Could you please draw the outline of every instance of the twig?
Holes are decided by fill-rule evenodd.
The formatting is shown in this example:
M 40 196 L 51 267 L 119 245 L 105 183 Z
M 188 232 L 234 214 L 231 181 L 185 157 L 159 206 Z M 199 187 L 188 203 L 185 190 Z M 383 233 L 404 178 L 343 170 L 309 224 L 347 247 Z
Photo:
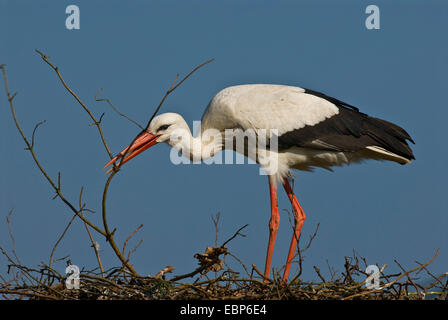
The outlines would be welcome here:
M 167 97 L 187 79 L 195 72 L 202 67 L 211 62 L 215 60 L 214 58 L 211 59 L 197 66 L 178 83 L 175 85 L 179 75 L 176 75 L 176 76 L 170 87 L 170 88 L 165 94 L 155 111 L 149 120 L 146 126 L 146 130 L 148 129 L 150 124 L 152 120 L 156 115 L 165 101 Z
M 226 244 L 230 242 L 232 240 L 237 236 L 239 235 L 243 237 L 247 236 L 245 235 L 240 233 L 240 231 L 241 231 L 249 225 L 247 224 L 243 226 L 236 231 L 234 235 L 224 242 L 221 246 L 221 248 L 224 248 Z
M 211 216 L 211 218 L 213 222 L 215 230 L 215 245 L 217 248 L 218 244 L 218 234 L 219 228 L 220 212 L 217 212 L 215 216 Z
M 356 297 L 367 295 L 377 292 L 381 291 L 386 288 L 391 286 L 397 282 L 400 279 L 409 274 L 425 267 L 432 263 L 436 258 L 439 253 L 440 249 L 441 248 L 437 249 L 436 253 L 432 259 L 426 263 L 404 273 L 391 282 L 390 282 L 379 288 L 370 291 L 366 291 L 343 298 L 343 300 L 347 300 L 352 299 Z
M 88 114 L 93 121 L 97 128 L 101 137 L 101 139 L 106 150 L 111 160 L 113 158 L 112 153 L 111 153 L 107 144 L 100 124 L 95 117 L 91 112 L 88 107 L 84 104 L 78 96 L 67 84 L 63 78 L 60 72 L 58 67 L 51 63 L 48 59 L 49 57 L 37 49 L 34 50 L 41 56 L 42 60 L 46 62 L 56 73 L 60 81 L 64 87 L 77 101 Z
M 321 279 L 323 283 L 327 283 L 326 282 L 325 278 L 321 275 L 320 270 L 317 266 L 313 266 L 314 269 L 319 278 Z
M 106 142 L 100 123 L 91 112 L 88 107 L 84 104 L 74 91 L 67 85 L 60 72 L 59 69 L 48 60 L 49 57 L 44 54 L 36 49 L 35 51 L 39 54 L 44 61 L 55 71 L 60 81 L 63 85 L 66 90 L 74 97 L 93 121 L 97 128 L 104 146 L 111 160 L 113 157 Z M 111 246 L 118 258 L 122 261 L 123 265 L 127 267 L 133 274 L 133 275 L 138 276 L 138 274 L 133 268 L 125 259 L 121 254 L 114 240 L 113 235 L 114 231 L 110 232 L 106 218 L 106 201 L 107 191 L 111 180 L 116 172 L 115 170 L 109 177 L 106 184 L 103 194 L 103 199 L 102 204 L 103 213 L 102 215 L 103 219 L 103 223 L 105 230 L 100 233 L 105 236 L 107 241 Z M 78 216 L 82 217 L 84 222 L 89 221 L 84 218 L 84 216 L 77 213 Z M 88 223 L 91 227 L 98 231 L 99 229 L 95 226 L 89 223 Z
M 62 240 L 68 230 L 72 224 L 74 220 L 77 216 L 77 214 L 74 214 L 63 231 L 61 235 L 56 242 L 52 249 L 49 260 L 49 264 L 50 268 L 53 262 L 53 256 L 57 247 Z
M 120 112 L 116 106 L 114 106 L 110 100 L 111 99 L 105 98 L 97 98 L 98 94 L 100 94 L 101 93 L 103 89 L 101 89 L 103 88 L 99 89 L 97 93 L 94 95 L 95 101 L 100 102 L 104 101 L 105 102 L 120 116 L 125 118 L 136 125 L 137 126 L 142 130 L 145 130 L 139 123 L 128 116 Z
M 99 251 L 94 240 L 89 228 L 89 227 L 85 222 L 84 224 L 85 228 L 87 232 L 94 251 L 99 267 L 101 271 L 101 275 L 104 279 L 104 271 L 102 263 L 99 255 Z M 84 204 L 82 204 L 82 196 L 84 188 L 82 185 L 80 192 L 79 200 L 80 214 L 83 215 L 84 208 Z
M 18 257 L 15 249 L 16 247 L 15 239 L 13 235 L 11 220 L 11 216 L 13 212 L 14 209 L 11 209 L 6 218 L 7 221 L 9 234 L 12 242 L 12 251 L 18 263 L 21 264 L 20 260 Z
M 216 263 L 215 261 L 211 261 L 202 265 L 193 271 L 189 273 L 182 275 L 176 276 L 169 280 L 171 281 L 178 281 L 182 279 L 192 277 L 197 274 L 207 269 Z M 224 249 L 226 244 L 230 242 L 232 240 L 237 236 L 239 235 L 244 237 L 246 236 L 242 234 L 239 232 L 248 226 L 248 224 L 247 224 L 237 230 L 234 235 L 224 242 L 219 248 L 220 248 Z M 224 254 L 227 251 L 223 251 Z
M 267 277 L 264 276 L 256 266 L 255 264 L 252 264 L 253 271 L 254 269 L 256 273 L 266 281 L 271 282 L 272 280 Z
M 91 222 L 83 217 L 79 215 L 78 211 L 63 195 L 60 186 L 60 174 L 58 174 L 58 184 L 57 186 L 49 176 L 40 163 L 37 158 L 34 152 L 34 149 L 26 137 L 18 121 L 15 111 L 13 100 L 16 94 L 11 95 L 9 89 L 7 75 L 5 65 L 1 65 L 0 68 L 2 70 L 4 82 L 6 92 L 14 122 L 19 132 L 27 147 L 27 149 L 31 154 L 34 161 L 43 175 L 50 184 L 55 191 L 57 195 L 66 205 L 86 223 L 95 230 L 104 236 L 106 233 Z
M 143 224 L 140 224 L 126 239 L 123 246 L 122 253 L 124 256 L 125 254 L 125 252 L 128 241 L 130 240 L 137 231 L 143 227 Z
M 46 122 L 46 120 L 44 120 L 40 122 L 35 125 L 34 129 L 32 134 L 31 147 L 34 147 L 35 136 L 36 130 L 37 132 L 38 127 Z
M 422 289 L 424 292 L 424 288 L 416 284 L 409 275 L 408 273 L 406 276 L 411 284 L 413 285 L 417 292 L 418 292 L 419 296 L 423 294 L 425 293 L 421 293 L 419 289 Z M 394 261 L 399 267 L 404 273 L 405 271 L 405 270 L 397 260 L 394 260 Z
M 113 237 L 115 230 L 111 232 L 108 226 L 106 215 L 106 203 L 107 195 L 110 184 L 111 181 L 117 172 L 118 171 L 112 171 L 107 180 L 104 188 L 102 202 L 102 214 L 103 222 L 105 233 L 106 240 L 111 246 L 116 255 L 122 263 L 134 276 L 138 277 L 139 275 L 133 267 L 129 263 L 121 253 L 116 244 Z

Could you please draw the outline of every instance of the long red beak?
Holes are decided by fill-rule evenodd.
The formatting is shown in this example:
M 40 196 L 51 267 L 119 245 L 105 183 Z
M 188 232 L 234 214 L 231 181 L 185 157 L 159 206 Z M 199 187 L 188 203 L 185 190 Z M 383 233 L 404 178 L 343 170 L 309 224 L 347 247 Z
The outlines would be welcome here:
M 125 158 L 121 161 L 121 165 L 127 162 L 149 148 L 154 145 L 158 143 L 156 140 L 160 135 L 155 135 L 144 130 L 137 138 L 132 145 L 125 148 L 116 156 L 107 163 L 104 167 L 105 168 L 116 162 L 118 160 L 122 158 L 126 152 Z M 107 171 L 109 174 L 112 170 L 112 168 Z

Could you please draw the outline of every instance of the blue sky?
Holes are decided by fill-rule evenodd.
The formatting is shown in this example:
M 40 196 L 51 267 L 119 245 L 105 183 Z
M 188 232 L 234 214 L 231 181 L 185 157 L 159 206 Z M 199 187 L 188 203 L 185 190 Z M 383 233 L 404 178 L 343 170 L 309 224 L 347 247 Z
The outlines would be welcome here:
M 446 192 L 448 150 L 446 146 L 448 47 L 445 37 L 448 5 L 443 1 L 329 1 L 10 1 L 0 0 L 0 63 L 6 63 L 11 90 L 19 92 L 14 102 L 24 132 L 30 136 L 36 122 L 47 121 L 37 132 L 35 150 L 42 164 L 55 180 L 60 170 L 63 193 L 77 204 L 80 187 L 85 186 L 84 198 L 88 208 L 97 211 L 89 217 L 100 226 L 101 196 L 106 177 L 102 168 L 108 159 L 95 128 L 86 114 L 61 85 L 53 72 L 33 50 L 40 49 L 59 67 L 66 81 L 98 117 L 105 111 L 102 126 L 112 152 L 119 152 L 139 131 L 134 125 L 115 114 L 105 103 L 95 102 L 94 94 L 103 87 L 102 97 L 107 97 L 124 113 L 144 124 L 177 74 L 185 75 L 196 65 L 211 58 L 217 59 L 196 73 L 169 97 L 162 110 L 181 113 L 190 125 L 200 118 L 209 100 L 220 90 L 230 85 L 250 83 L 273 83 L 302 86 L 331 95 L 358 107 L 365 113 L 391 121 L 405 128 L 417 143 L 413 148 L 417 160 L 408 166 L 373 161 L 335 169 L 333 173 L 318 169 L 313 173 L 296 172 L 295 191 L 307 215 L 301 239 L 308 239 L 320 222 L 319 232 L 305 256 L 303 279 L 316 279 L 312 266 L 317 265 L 328 276 L 327 262 L 337 270 L 343 270 L 344 256 L 351 256 L 354 250 L 373 264 L 386 265 L 395 272 L 394 258 L 407 268 L 428 260 L 441 248 L 441 253 L 430 269 L 437 273 L 448 272 L 448 200 Z M 215 243 L 215 231 L 210 217 L 220 211 L 219 243 L 223 242 L 244 224 L 246 237 L 233 240 L 228 248 L 247 265 L 255 264 L 263 270 L 268 238 L 269 196 L 266 176 L 259 176 L 257 165 L 173 165 L 169 160 L 169 146 L 159 145 L 130 162 L 113 180 L 108 200 L 109 225 L 117 227 L 116 240 L 121 244 L 139 224 L 144 224 L 129 246 L 133 246 L 143 237 L 144 242 L 133 256 L 133 264 L 139 273 L 153 275 L 167 265 L 174 265 L 176 274 L 192 271 L 198 263 L 192 256 Z M 71 217 L 71 213 L 59 199 L 52 200 L 53 191 L 35 166 L 13 124 L 1 81 L 0 99 L 0 216 L 5 217 L 13 209 L 12 222 L 17 252 L 23 263 L 34 265 L 48 260 L 51 249 Z M 57 250 L 55 258 L 68 255 L 79 267 L 94 268 L 96 264 L 83 223 L 76 221 Z M 284 264 L 291 236 L 287 210 L 291 207 L 282 191 L 279 198 L 281 221 L 272 265 L 279 268 Z M 65 8 L 72 3 L 80 7 L 80 30 L 67 30 Z M 370 3 L 380 7 L 380 30 L 367 30 L 365 9 Z M 106 242 L 95 234 L 102 248 L 101 257 L 106 267 L 120 265 Z M 0 246 L 11 249 L 6 219 L 0 218 Z M 6 271 L 6 260 L 0 256 L 0 271 Z M 61 263 L 56 265 L 62 273 L 65 266 Z

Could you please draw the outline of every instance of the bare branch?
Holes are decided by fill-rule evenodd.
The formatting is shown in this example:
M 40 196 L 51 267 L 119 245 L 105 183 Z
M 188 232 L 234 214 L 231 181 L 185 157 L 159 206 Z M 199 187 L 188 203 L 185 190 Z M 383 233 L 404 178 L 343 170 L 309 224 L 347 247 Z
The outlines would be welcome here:
M 49 260 L 49 264 L 50 268 L 53 262 L 53 256 L 57 247 L 62 240 L 65 235 L 72 224 L 74 220 L 77 216 L 77 214 L 74 214 L 63 231 L 61 235 L 56 242 L 51 252 Z
M 6 218 L 7 221 L 9 234 L 12 242 L 12 251 L 18 263 L 21 264 L 20 260 L 17 255 L 15 248 L 16 248 L 15 238 L 14 238 L 12 229 L 11 216 L 13 212 L 14 209 L 11 209 Z
M 165 94 L 155 111 L 154 113 L 149 120 L 146 126 L 146 131 L 149 127 L 149 124 L 159 111 L 169 94 L 170 94 L 175 90 L 187 79 L 200 68 L 210 63 L 216 59 L 213 58 L 209 60 L 203 63 L 202 63 L 196 67 L 179 82 L 179 83 L 175 84 L 179 76 L 177 74 L 170 88 Z
M 235 238 L 235 237 L 239 235 L 239 236 L 246 237 L 246 235 L 240 233 L 240 231 L 241 231 L 247 227 L 249 225 L 247 224 L 243 226 L 236 231 L 234 235 L 224 242 L 221 246 L 221 248 L 225 247 L 225 245 Z
M 85 228 L 87 232 L 95 254 L 99 267 L 101 271 L 101 275 L 104 279 L 104 271 L 102 263 L 99 255 L 99 251 L 98 249 L 91 233 L 89 227 L 85 222 L 84 224 Z M 80 213 L 83 217 L 83 211 L 87 210 L 83 208 L 86 206 L 82 203 L 82 198 L 84 187 L 81 187 L 79 198 L 79 207 Z
M 95 230 L 104 236 L 106 233 L 91 222 L 83 217 L 79 215 L 78 211 L 64 196 L 61 191 L 60 186 L 60 175 L 58 172 L 58 187 L 52 180 L 42 166 L 38 160 L 34 152 L 34 149 L 31 144 L 26 137 L 19 123 L 16 115 L 14 106 L 13 101 L 14 96 L 11 96 L 9 89 L 7 75 L 5 65 L 2 65 L 0 68 L 2 70 L 5 87 L 6 92 L 10 106 L 11 111 L 15 125 L 27 147 L 27 149 L 31 154 L 34 161 L 38 167 L 41 172 L 63 202 L 76 214 L 86 223 Z
M 133 123 L 137 126 L 142 130 L 145 130 L 139 123 L 128 116 L 120 112 L 116 106 L 114 106 L 110 100 L 111 99 L 105 98 L 100 98 L 96 97 L 101 93 L 103 89 L 102 88 L 98 90 L 98 92 L 94 95 L 95 101 L 99 102 L 103 101 L 107 103 L 116 113 L 122 117 L 126 118 L 128 120 Z
M 126 239 L 123 246 L 122 253 L 124 255 L 125 255 L 125 251 L 127 246 L 128 241 L 130 240 L 137 231 L 143 227 L 143 224 L 140 224 Z
M 41 56 L 42 60 L 46 62 L 56 73 L 60 81 L 64 87 L 77 101 L 82 107 L 85 111 L 90 117 L 93 121 L 97 128 L 101 137 L 101 139 L 106 150 L 108 154 L 111 159 L 113 158 L 112 154 L 110 151 L 105 139 L 100 123 L 95 117 L 89 109 L 81 100 L 78 96 L 67 84 L 63 78 L 60 72 L 58 67 L 54 65 L 48 60 L 50 56 L 47 56 L 40 51 L 36 49 L 34 50 Z
M 44 120 L 40 122 L 35 125 L 32 135 L 31 147 L 34 147 L 35 137 L 36 129 L 37 131 L 38 127 L 46 122 L 46 120 Z

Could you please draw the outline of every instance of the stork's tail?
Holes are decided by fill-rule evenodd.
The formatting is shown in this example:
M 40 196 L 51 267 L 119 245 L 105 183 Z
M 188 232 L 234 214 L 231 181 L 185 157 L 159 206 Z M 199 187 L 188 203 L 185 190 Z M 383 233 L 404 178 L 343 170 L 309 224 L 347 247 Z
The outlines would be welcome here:
M 415 159 L 413 152 L 408 143 L 408 141 L 414 144 L 413 140 L 407 132 L 402 128 L 390 122 L 378 118 L 368 117 L 365 124 L 367 133 L 377 144 L 365 148 L 375 153 L 378 158 L 394 161 L 404 165 Z

